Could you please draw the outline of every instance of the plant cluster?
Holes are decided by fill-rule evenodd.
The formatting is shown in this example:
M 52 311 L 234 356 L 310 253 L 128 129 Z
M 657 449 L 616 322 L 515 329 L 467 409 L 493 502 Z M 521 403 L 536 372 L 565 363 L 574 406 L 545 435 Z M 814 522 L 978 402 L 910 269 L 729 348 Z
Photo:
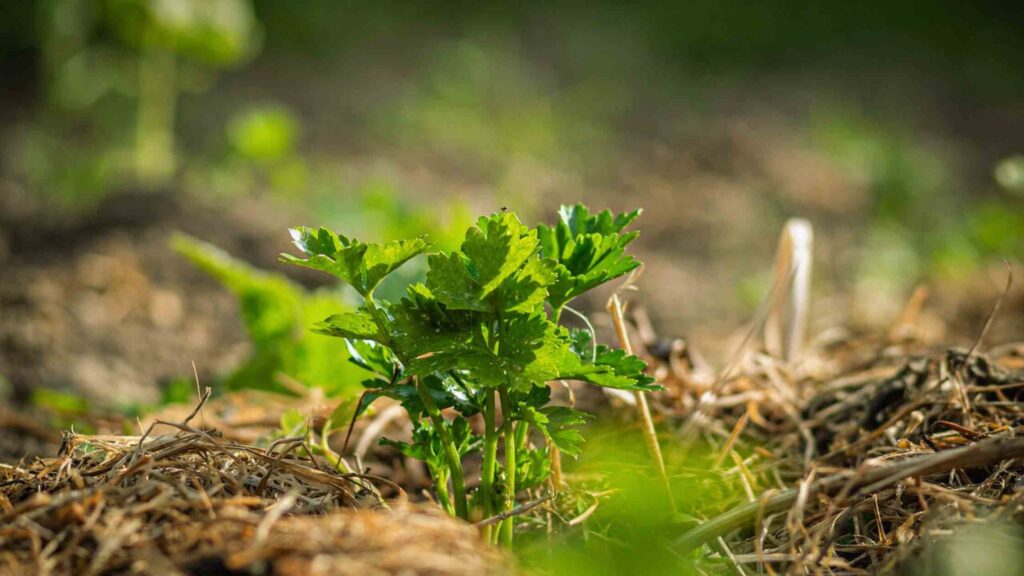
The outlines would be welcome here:
M 601 386 L 630 390 L 652 390 L 652 379 L 644 374 L 645 363 L 636 357 L 595 343 L 591 332 L 561 327 L 559 317 L 573 299 L 640 266 L 625 250 L 638 234 L 624 231 L 640 211 L 617 215 L 607 211 L 592 215 L 584 206 L 563 207 L 556 226 L 525 227 L 513 213 L 503 212 L 478 219 L 456 251 L 429 253 L 425 281 L 409 285 L 403 298 L 393 302 L 375 298 L 374 291 L 387 276 L 409 260 L 428 251 L 430 245 L 424 238 L 369 244 L 324 229 L 296 228 L 291 233 L 303 257 L 282 255 L 284 261 L 330 273 L 349 284 L 364 300 L 357 310 L 334 315 L 316 325 L 315 331 L 344 339 L 352 361 L 373 373 L 357 413 L 381 396 L 396 399 L 407 410 L 414 427 L 412 442 L 385 441 L 425 463 L 432 474 L 439 501 L 451 514 L 468 520 L 512 512 L 518 492 L 541 487 L 549 477 L 553 451 L 578 456 L 583 438 L 578 429 L 587 415 L 569 407 L 552 405 L 548 381 L 581 380 Z M 482 460 L 477 488 L 469 493 L 462 463 L 473 453 Z M 511 544 L 514 518 L 510 514 L 487 536 Z M 482 415 L 482 435 L 475 432 L 468 418 Z M 457 416 L 448 421 L 441 412 L 448 409 Z M 504 462 L 499 462 L 499 443 Z

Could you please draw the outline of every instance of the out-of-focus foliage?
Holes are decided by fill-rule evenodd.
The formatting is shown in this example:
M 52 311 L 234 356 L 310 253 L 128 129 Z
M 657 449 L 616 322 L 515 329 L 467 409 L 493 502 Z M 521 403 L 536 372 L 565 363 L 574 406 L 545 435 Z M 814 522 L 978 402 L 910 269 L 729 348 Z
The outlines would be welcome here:
M 437 49 L 409 90 L 395 101 L 381 103 L 373 119 L 373 127 L 385 138 L 397 144 L 460 161 L 471 160 L 471 165 L 488 174 L 514 196 L 516 192 L 512 186 L 516 170 L 528 170 L 533 163 L 559 169 L 579 169 L 590 158 L 605 151 L 611 135 L 608 130 L 610 123 L 626 106 L 626 97 L 612 86 L 587 81 L 564 85 L 553 75 L 529 62 L 520 46 L 499 34 L 481 34 L 480 38 L 454 42 Z
M 662 443 L 673 499 L 669 498 L 640 433 L 634 429 L 623 429 L 621 425 L 599 425 L 587 431 L 587 448 L 579 460 L 567 463 L 566 476 L 579 479 L 570 491 L 560 495 L 555 508 L 564 520 L 583 519 L 576 526 L 552 537 L 538 520 L 537 530 L 526 534 L 518 553 L 527 574 L 545 575 L 696 574 L 694 556 L 680 554 L 673 546 L 673 540 L 697 523 L 698 518 L 714 515 L 746 500 L 741 481 L 715 471 L 712 456 L 694 446 L 687 449 L 670 440 Z
M 203 91 L 211 85 L 214 71 L 242 63 L 256 53 L 260 45 L 260 29 L 248 0 L 41 0 L 36 3 L 43 102 L 37 113 L 39 119 L 22 134 L 18 168 L 37 193 L 45 194 L 70 207 L 85 205 L 115 189 L 132 183 L 154 186 L 166 185 L 179 164 L 175 128 L 179 93 Z
M 298 121 L 288 109 L 278 105 L 266 105 L 247 109 L 233 118 L 228 125 L 227 132 L 233 151 L 242 157 L 259 163 L 278 161 L 294 152 L 299 130 Z
M 87 415 L 94 414 L 94 409 L 86 399 L 74 393 L 46 388 L 35 388 L 32 393 L 31 401 L 34 406 L 44 409 L 51 420 L 50 424 L 56 428 L 73 428 L 81 432 L 87 433 L 94 430 L 93 426 L 85 422 Z
M 868 193 L 869 204 L 862 215 L 865 221 L 864 241 L 857 262 L 856 287 L 857 301 L 870 308 L 865 314 L 891 315 L 902 305 L 904 296 L 921 278 L 963 279 L 976 273 L 979 267 L 990 261 L 1024 256 L 1024 203 L 1012 193 L 1018 167 L 1015 156 L 1002 161 L 995 167 L 995 180 L 1005 191 L 995 190 L 967 192 L 939 152 L 926 143 L 915 140 L 910 131 L 896 119 L 885 125 L 842 107 L 819 110 L 811 125 L 814 141 L 849 174 L 850 179 L 863 185 Z
M 1024 193 L 1024 155 L 1014 155 L 1003 160 L 998 163 L 994 172 L 996 180 L 1000 185 L 1007 190 L 1016 194 L 1020 194 Z
M 247 0 L 218 0 L 214 2 L 203 0 L 101 0 L 96 9 L 121 41 L 136 50 L 143 51 L 157 47 L 212 67 L 228 66 L 251 55 L 258 46 L 259 37 L 251 3 Z
M 267 192 L 286 200 L 307 200 L 311 194 L 311 178 L 309 161 L 301 155 L 298 146 L 302 126 L 293 112 L 285 106 L 274 102 L 244 107 L 229 118 L 225 130 L 227 145 L 210 159 L 202 159 L 194 164 L 186 174 L 186 187 L 190 190 L 201 191 L 208 196 L 230 199 Z
M 336 291 L 323 290 L 310 293 L 281 276 L 269 274 L 232 257 L 218 248 L 180 234 L 174 239 L 174 248 L 205 270 L 238 296 L 244 321 L 252 342 L 252 354 L 244 365 L 224 380 L 228 390 L 249 388 L 287 391 L 288 387 L 280 385 L 280 377 L 287 377 L 306 386 L 319 388 L 332 397 L 346 397 L 361 389 L 360 383 L 368 373 L 350 362 L 344 347 L 335 340 L 309 331 L 309 326 L 325 317 L 352 309 L 351 305 Z
M 268 49 L 320 57 L 332 56 L 382 37 L 410 36 L 448 24 L 468 28 L 489 26 L 522 29 L 541 26 L 556 27 L 564 37 L 581 44 L 589 37 L 610 60 L 625 47 L 613 40 L 641 36 L 653 56 L 668 65 L 710 72 L 788 67 L 814 61 L 849 64 L 901 60 L 930 62 L 975 78 L 988 78 L 993 82 L 1020 82 L 1011 75 L 1024 42 L 1016 31 L 1022 14 L 1016 7 L 990 0 L 966 4 L 948 0 L 923 5 L 872 0 L 809 5 L 797 0 L 779 0 L 754 4 L 740 0 L 701 0 L 683 3 L 661 0 L 628 5 L 611 0 L 552 4 L 538 0 L 489 2 L 485 5 L 461 2 L 421 3 L 414 4 L 365 0 L 341 3 L 330 0 L 310 0 L 299 6 L 274 0 L 255 0 L 256 11 L 267 24 Z M 962 34 L 963 30 L 986 30 L 986 34 Z M 594 29 L 602 29 L 604 34 L 593 34 Z

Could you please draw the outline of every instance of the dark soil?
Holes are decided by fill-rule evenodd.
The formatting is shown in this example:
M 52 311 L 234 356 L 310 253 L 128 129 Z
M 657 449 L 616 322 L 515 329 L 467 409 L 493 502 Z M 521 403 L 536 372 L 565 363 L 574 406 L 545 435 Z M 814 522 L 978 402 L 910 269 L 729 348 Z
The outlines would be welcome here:
M 128 193 L 115 195 L 80 217 L 59 219 L 28 211 L 5 210 L 0 218 L 0 237 L 6 249 L 0 259 L 0 373 L 9 380 L 7 401 L 23 406 L 37 387 L 64 390 L 86 397 L 100 411 L 154 402 L 159 396 L 161 385 L 176 377 L 191 376 L 194 361 L 202 379 L 224 371 L 245 357 L 247 342 L 233 296 L 168 247 L 170 233 L 182 231 L 210 241 L 261 266 L 272 267 L 288 239 L 278 218 L 255 202 L 215 212 L 170 193 Z

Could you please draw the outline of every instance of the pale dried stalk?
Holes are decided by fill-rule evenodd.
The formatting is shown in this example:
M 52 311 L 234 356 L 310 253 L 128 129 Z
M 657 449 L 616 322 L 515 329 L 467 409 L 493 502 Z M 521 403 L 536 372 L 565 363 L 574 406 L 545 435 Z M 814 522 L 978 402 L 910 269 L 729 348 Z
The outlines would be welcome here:
M 657 435 L 646 396 L 643 391 L 633 391 L 633 396 L 643 427 L 643 431 L 647 445 L 662 480 L 674 513 L 676 508 L 671 486 L 667 474 Z M 626 328 L 621 300 L 617 294 L 613 294 L 608 303 L 607 308 L 612 318 L 621 347 L 629 355 L 633 355 L 633 350 Z
M 787 221 L 779 241 L 775 264 L 773 285 L 774 291 L 770 298 L 770 306 L 765 326 L 764 338 L 767 351 L 775 357 L 793 361 L 799 357 L 806 337 L 813 255 L 813 228 L 808 220 L 796 218 Z
M 889 341 L 894 343 L 913 338 L 919 320 L 929 295 L 929 291 L 926 285 L 922 285 L 917 286 L 888 334 Z

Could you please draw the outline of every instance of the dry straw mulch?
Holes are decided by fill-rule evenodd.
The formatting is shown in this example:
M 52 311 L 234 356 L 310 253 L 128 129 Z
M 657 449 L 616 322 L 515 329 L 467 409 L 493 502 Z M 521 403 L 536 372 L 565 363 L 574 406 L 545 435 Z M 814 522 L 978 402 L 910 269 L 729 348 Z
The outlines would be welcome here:
M 500 553 L 480 543 L 474 527 L 450 519 L 434 506 L 408 504 L 402 496 L 383 505 L 372 485 L 382 479 L 340 474 L 292 451 L 301 448 L 301 441 L 284 441 L 265 449 L 230 442 L 213 433 L 188 426 L 187 421 L 173 434 L 137 437 L 66 435 L 59 458 L 39 460 L 26 467 L 0 466 L 0 573 L 23 574 L 276 574 L 283 575 L 356 574 L 366 576 L 389 574 L 489 574 L 502 572 L 507 564 Z
M 885 338 L 842 338 L 819 342 L 798 362 L 783 362 L 763 353 L 748 353 L 724 379 L 709 372 L 679 344 L 659 369 L 669 390 L 660 407 L 667 417 L 679 422 L 678 435 L 708 447 L 715 456 L 711 473 L 697 474 L 690 480 L 734 484 L 740 497 L 700 515 L 702 522 L 676 539 L 680 553 L 706 546 L 710 567 L 719 566 L 724 573 L 813 573 L 846 574 L 902 573 L 931 561 L 927 550 L 968 523 L 1003 527 L 1024 521 L 1024 344 L 1000 346 L 986 352 L 930 346 L 895 333 Z M 1015 547 L 1020 545 L 1013 534 L 1005 534 Z

